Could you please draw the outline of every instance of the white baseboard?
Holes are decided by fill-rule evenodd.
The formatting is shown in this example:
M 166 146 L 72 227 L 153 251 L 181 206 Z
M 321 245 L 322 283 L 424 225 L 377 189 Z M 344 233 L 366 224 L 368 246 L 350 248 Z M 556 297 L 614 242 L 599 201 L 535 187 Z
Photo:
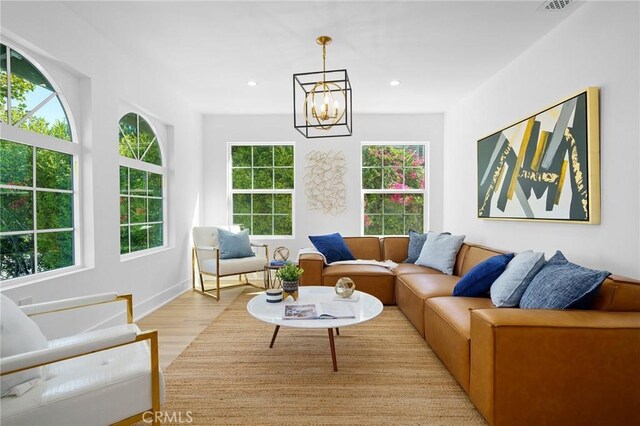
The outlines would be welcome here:
M 191 288 L 191 279 L 189 278 L 137 304 L 134 302 L 134 321 L 138 321 L 163 306 L 170 302 Z M 97 324 L 86 330 L 86 331 L 90 331 L 107 327 L 122 325 L 122 314 L 117 314 Z
M 158 294 L 153 296 L 134 306 L 134 321 L 138 321 L 163 306 L 167 304 L 191 288 L 191 279 L 189 278 L 169 288 Z

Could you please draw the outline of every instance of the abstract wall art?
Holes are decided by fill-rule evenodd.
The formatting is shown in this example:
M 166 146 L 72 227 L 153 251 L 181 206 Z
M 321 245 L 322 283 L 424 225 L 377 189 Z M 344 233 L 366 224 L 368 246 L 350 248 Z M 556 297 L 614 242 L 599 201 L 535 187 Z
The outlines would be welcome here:
M 332 151 L 325 152 L 317 151 L 311 151 L 306 156 L 307 164 L 304 178 L 305 188 L 305 193 L 308 199 L 307 208 L 310 210 L 321 210 L 325 213 L 336 215 L 344 211 L 346 207 L 344 175 L 346 171 L 344 154 L 340 151 L 336 152 Z
M 495 219 L 554 221 L 594 224 L 600 223 L 600 161 L 598 88 L 590 87 L 530 117 L 479 140 L 477 144 L 477 214 L 478 218 Z

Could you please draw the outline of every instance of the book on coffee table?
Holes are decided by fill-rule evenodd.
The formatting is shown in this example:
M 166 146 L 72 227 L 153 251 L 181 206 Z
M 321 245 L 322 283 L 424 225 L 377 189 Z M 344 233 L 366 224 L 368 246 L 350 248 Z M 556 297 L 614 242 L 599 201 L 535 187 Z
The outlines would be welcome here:
M 348 305 L 341 305 L 317 303 L 315 304 L 303 304 L 305 305 L 289 304 L 285 305 L 283 319 L 292 320 L 323 319 L 331 319 L 354 318 L 356 317 Z

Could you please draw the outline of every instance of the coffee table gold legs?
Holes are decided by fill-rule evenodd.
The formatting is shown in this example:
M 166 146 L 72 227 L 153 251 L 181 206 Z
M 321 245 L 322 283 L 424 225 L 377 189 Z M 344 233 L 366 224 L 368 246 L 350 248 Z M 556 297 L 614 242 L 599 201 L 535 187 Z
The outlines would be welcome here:
M 329 328 L 328 330 L 328 334 L 330 343 L 333 366 L 334 373 L 335 372 L 337 372 L 337 363 L 335 349 L 334 338 L 333 333 L 333 329 Z
M 272 348 L 276 339 L 280 326 L 278 325 L 276 325 L 271 341 L 269 348 Z

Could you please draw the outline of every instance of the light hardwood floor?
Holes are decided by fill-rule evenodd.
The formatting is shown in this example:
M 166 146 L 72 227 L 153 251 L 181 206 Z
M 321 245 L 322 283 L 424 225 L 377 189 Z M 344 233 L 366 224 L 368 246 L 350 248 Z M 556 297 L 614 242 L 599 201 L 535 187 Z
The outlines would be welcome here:
M 159 341 L 160 365 L 165 370 L 207 326 L 236 298 L 246 289 L 254 289 L 257 293 L 262 290 L 251 286 L 244 286 L 221 290 L 221 296 L 220 301 L 193 291 L 190 289 L 172 301 L 137 322 L 141 330 L 158 329 Z M 225 284 L 237 283 L 237 280 L 224 280 Z M 254 284 L 261 285 L 261 280 L 251 279 Z M 206 287 L 211 288 L 211 282 Z

